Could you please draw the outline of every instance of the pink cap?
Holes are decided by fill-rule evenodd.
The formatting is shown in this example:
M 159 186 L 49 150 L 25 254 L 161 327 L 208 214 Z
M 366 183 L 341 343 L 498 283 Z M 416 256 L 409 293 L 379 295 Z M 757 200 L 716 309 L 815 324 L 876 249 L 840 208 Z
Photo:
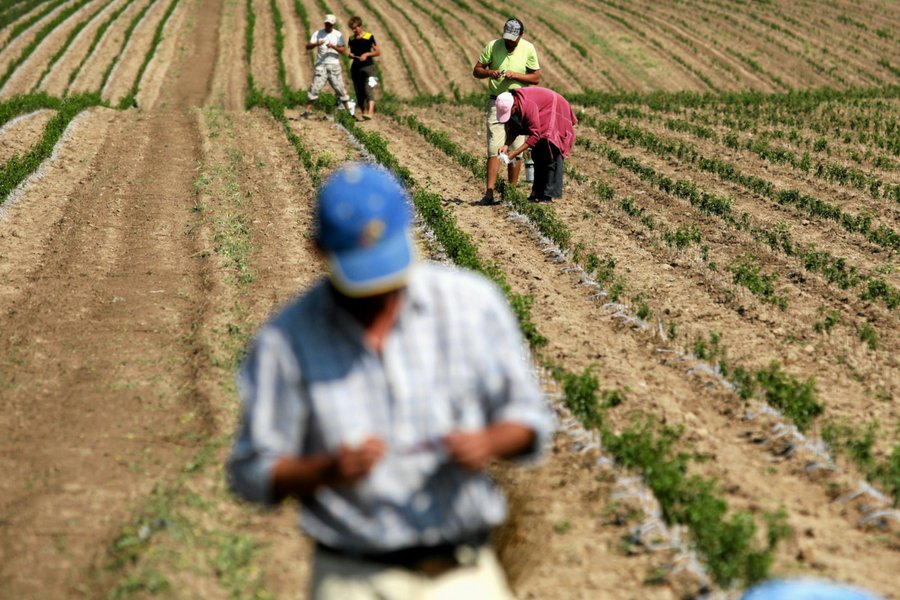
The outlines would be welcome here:
M 508 92 L 504 92 L 497 96 L 496 100 L 496 104 L 497 121 L 501 123 L 505 123 L 509 120 L 514 102 L 512 94 Z

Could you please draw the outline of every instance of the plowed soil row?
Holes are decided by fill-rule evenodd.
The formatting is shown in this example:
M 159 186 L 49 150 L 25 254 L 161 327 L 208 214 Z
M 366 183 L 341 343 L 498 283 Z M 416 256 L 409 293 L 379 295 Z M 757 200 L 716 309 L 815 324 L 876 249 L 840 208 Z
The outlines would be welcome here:
M 253 7 L 255 15 L 254 38 L 254 44 L 251 65 L 251 73 L 254 78 L 255 87 L 268 95 L 280 95 L 281 87 L 278 77 L 278 70 L 277 57 L 275 51 L 275 32 L 272 14 L 268 0 L 253 0 Z
M 157 27 L 170 3 L 168 0 L 155 0 L 152 5 L 132 32 L 126 46 L 117 57 L 114 67 L 101 93 L 103 100 L 108 101 L 114 104 L 129 92 L 133 83 L 150 47 Z M 115 52 L 119 52 L 120 46 L 116 46 Z M 105 64 L 101 72 L 105 72 Z

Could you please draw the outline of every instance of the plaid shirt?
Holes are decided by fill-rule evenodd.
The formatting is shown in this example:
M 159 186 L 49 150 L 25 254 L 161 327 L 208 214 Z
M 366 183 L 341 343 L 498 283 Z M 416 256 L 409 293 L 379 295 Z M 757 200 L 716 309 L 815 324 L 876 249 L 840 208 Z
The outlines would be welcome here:
M 513 421 L 534 429 L 538 441 L 523 459 L 536 458 L 543 450 L 554 428 L 553 417 L 534 378 L 517 324 L 500 290 L 476 274 L 423 262 L 412 270 L 400 313 L 380 355 L 363 343 L 363 328 L 334 301 L 329 283 L 323 279 L 259 330 L 238 378 L 245 414 L 227 466 L 233 491 L 251 501 L 271 503 L 271 469 L 279 457 L 335 453 L 342 443 L 355 443 L 373 434 L 384 439 L 389 450 L 366 479 L 351 488 L 321 488 L 301 505 L 301 526 L 311 537 L 330 546 L 354 552 L 381 552 L 408 547 L 460 541 L 499 524 L 505 518 L 506 504 L 486 474 L 468 472 L 449 461 L 440 440 L 451 431 L 477 429 L 498 421 Z

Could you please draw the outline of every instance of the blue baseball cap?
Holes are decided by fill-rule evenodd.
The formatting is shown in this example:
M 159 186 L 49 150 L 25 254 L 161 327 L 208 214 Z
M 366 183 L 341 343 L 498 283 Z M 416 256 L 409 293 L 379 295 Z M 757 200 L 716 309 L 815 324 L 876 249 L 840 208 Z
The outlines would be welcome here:
M 779 580 L 766 582 L 755 587 L 743 595 L 741 600 L 879 600 L 879 597 L 860 589 L 830 582 L 812 579 L 796 579 L 794 580 Z
M 365 163 L 353 163 L 338 170 L 320 187 L 317 197 L 317 242 L 327 257 L 332 282 L 341 293 L 353 297 L 371 296 L 400 288 L 405 284 L 408 272 L 416 257 L 409 230 L 411 218 L 408 194 L 395 176 L 387 170 Z

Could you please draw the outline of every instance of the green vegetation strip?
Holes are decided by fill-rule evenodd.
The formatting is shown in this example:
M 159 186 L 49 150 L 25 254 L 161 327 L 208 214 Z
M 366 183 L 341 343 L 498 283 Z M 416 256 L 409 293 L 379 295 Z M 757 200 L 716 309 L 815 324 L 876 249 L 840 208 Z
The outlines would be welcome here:
M 67 86 L 70 87 L 81 71 L 85 63 L 90 58 L 106 32 L 109 28 L 118 18 L 135 0 L 126 0 L 121 6 L 111 13 L 109 17 L 99 26 L 86 53 L 82 58 L 78 65 L 70 74 Z
M 55 29 L 72 15 L 92 0 L 78 0 L 60 11 L 51 21 L 46 24 L 38 31 L 33 39 L 23 48 L 18 57 L 13 60 L 9 63 L 5 72 L 0 78 L 0 89 L 2 89 L 17 69 L 34 51 L 47 35 Z
M 0 29 L 5 28 L 22 16 L 33 10 L 41 4 L 48 0 L 27 0 L 17 4 L 19 5 L 12 6 L 13 3 L 7 3 L 7 6 L 0 11 Z
M 134 30 L 144 17 L 148 11 L 158 0 L 149 0 L 145 5 L 131 20 L 123 35 L 119 51 L 114 59 L 108 65 L 101 80 L 100 87 L 101 92 L 105 87 L 114 67 L 121 58 L 130 40 Z
M 33 87 L 33 91 L 38 89 L 45 77 L 49 74 L 53 67 L 68 49 L 71 44 L 84 28 L 88 25 L 115 0 L 109 0 L 87 18 L 78 23 L 69 33 L 64 43 L 51 58 L 38 80 Z
M 101 104 L 99 93 L 87 93 L 70 97 L 62 101 L 56 106 L 57 114 L 46 124 L 42 138 L 24 157 L 14 156 L 0 169 L 0 205 L 2 205 L 13 190 L 33 172 L 39 167 L 42 162 L 51 156 L 53 149 L 73 118 L 87 108 Z
M 43 109 L 58 109 L 62 102 L 62 100 L 51 96 L 44 92 L 33 93 L 15 96 L 8 100 L 0 102 L 0 128 L 11 120 L 19 116 Z
M 283 56 L 284 48 L 284 24 L 282 16 L 277 4 L 276 0 L 270 0 L 270 8 L 272 12 L 274 31 L 274 40 L 277 64 L 278 78 L 281 85 L 281 92 L 283 97 L 288 97 L 291 93 L 287 83 L 286 69 Z
M 633 417 L 631 423 L 618 435 L 606 423 L 605 410 L 617 403 L 598 399 L 599 383 L 589 368 L 582 373 L 576 374 L 555 370 L 554 377 L 562 384 L 566 406 L 585 425 L 598 431 L 604 448 L 622 466 L 642 473 L 644 481 L 659 501 L 664 519 L 668 524 L 683 524 L 690 531 L 694 547 L 704 561 L 716 583 L 724 588 L 739 582 L 746 587 L 767 577 L 778 542 L 790 536 L 784 511 L 762 514 L 766 527 L 765 543 L 760 547 L 756 542 L 757 528 L 753 515 L 744 511 L 729 514 L 728 506 L 715 479 L 687 474 L 691 455 L 677 449 L 683 430 L 670 427 L 647 415 Z
M 733 164 L 720 159 L 703 156 L 695 146 L 679 141 L 667 140 L 633 125 L 626 124 L 617 119 L 599 119 L 582 113 L 581 122 L 592 127 L 606 137 L 631 142 L 665 159 L 669 159 L 673 156 L 702 170 L 717 175 L 720 179 L 738 184 L 752 192 L 781 204 L 795 206 L 810 216 L 828 219 L 836 222 L 848 232 L 863 234 L 872 243 L 893 250 L 900 250 L 900 236 L 890 226 L 873 224 L 871 215 L 863 212 L 857 215 L 851 215 L 835 205 L 802 193 L 795 189 L 777 189 L 773 183 L 759 177 L 743 173 Z
M 54 0 L 41 9 L 41 10 L 24 21 L 15 26 L 10 33 L 7 39 L 0 47 L 0 52 L 4 49 L 24 31 L 31 27 L 35 23 L 42 19 L 67 0 Z M 43 3 L 43 1 L 29 3 L 27 11 Z
M 135 99 L 138 92 L 141 79 L 148 65 L 152 59 L 163 37 L 164 28 L 180 0 L 172 0 L 162 18 L 158 24 L 153 37 L 150 47 L 147 52 L 135 78 L 130 91 L 127 95 L 120 99 L 118 106 L 121 109 L 127 108 L 135 103 Z
M 813 245 L 803 246 L 793 241 L 787 229 L 777 226 L 773 228 L 752 224 L 747 213 L 735 217 L 732 208 L 732 199 L 704 191 L 691 180 L 676 180 L 658 173 L 651 167 L 606 145 L 579 138 L 575 143 L 580 147 L 599 152 L 612 163 L 631 172 L 669 195 L 686 200 L 696 209 L 703 213 L 716 217 L 738 230 L 747 230 L 756 240 L 765 244 L 772 250 L 799 259 L 805 270 L 819 273 L 828 281 L 844 289 L 863 286 L 857 295 L 865 301 L 881 300 L 891 311 L 900 306 L 900 292 L 878 276 L 860 274 L 856 267 L 848 264 L 846 259 L 835 257 L 826 251 L 816 249 Z
M 254 79 L 252 73 L 252 57 L 254 46 L 254 35 L 256 18 L 252 0 L 246 0 L 247 21 L 245 29 L 245 57 L 247 72 L 247 79 L 248 93 L 245 101 L 247 110 L 251 108 L 257 104 L 260 98 L 260 93 L 256 88 Z

